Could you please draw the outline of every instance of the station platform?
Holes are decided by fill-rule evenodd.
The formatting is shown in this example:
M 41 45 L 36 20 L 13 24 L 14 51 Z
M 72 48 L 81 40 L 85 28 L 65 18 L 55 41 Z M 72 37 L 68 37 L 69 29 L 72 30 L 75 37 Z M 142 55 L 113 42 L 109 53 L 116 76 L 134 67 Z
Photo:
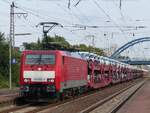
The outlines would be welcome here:
M 133 95 L 120 109 L 116 112 L 119 113 L 150 113 L 150 78 L 135 94 L 136 95 Z
M 9 90 L 11 89 L 0 89 L 0 104 L 5 102 L 10 101 L 15 98 L 19 95 L 19 88 L 12 88 L 14 89 Z

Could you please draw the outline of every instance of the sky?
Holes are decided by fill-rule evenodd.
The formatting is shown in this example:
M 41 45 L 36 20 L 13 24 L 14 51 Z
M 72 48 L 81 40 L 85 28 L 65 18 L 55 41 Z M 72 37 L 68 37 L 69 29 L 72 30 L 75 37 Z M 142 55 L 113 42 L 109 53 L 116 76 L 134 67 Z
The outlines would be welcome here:
M 72 44 L 80 44 L 82 43 L 88 45 L 92 45 L 92 36 L 94 36 L 94 46 L 101 48 L 109 48 L 110 51 L 113 46 L 118 48 L 129 41 L 138 38 L 146 37 L 150 36 L 150 14 L 147 12 L 150 11 L 150 6 L 149 8 L 150 0 L 122 0 L 122 5 L 120 10 L 119 3 L 120 0 L 81 0 L 77 6 L 74 5 L 80 0 L 70 0 L 70 4 L 68 9 L 68 0 L 14 0 L 15 4 L 18 8 L 15 8 L 15 12 L 23 12 L 28 14 L 26 15 L 15 15 L 15 34 L 22 33 L 33 33 L 29 36 L 15 36 L 15 46 L 20 46 L 24 42 L 33 42 L 37 41 L 37 39 L 42 37 L 42 26 L 35 27 L 41 22 L 57 22 L 65 26 L 62 28 L 58 26 L 53 29 L 49 33 L 50 36 L 59 35 L 63 36 Z M 10 7 L 12 0 L 0 0 L 0 31 L 5 33 L 6 37 L 9 35 Z M 126 50 L 123 54 L 134 58 L 149 58 L 150 54 L 150 42 L 143 42 L 145 43 L 138 44 Z M 76 25 L 93 26 L 99 26 L 99 28 L 85 28 L 87 29 L 71 27 Z M 137 28 L 142 25 L 145 28 Z

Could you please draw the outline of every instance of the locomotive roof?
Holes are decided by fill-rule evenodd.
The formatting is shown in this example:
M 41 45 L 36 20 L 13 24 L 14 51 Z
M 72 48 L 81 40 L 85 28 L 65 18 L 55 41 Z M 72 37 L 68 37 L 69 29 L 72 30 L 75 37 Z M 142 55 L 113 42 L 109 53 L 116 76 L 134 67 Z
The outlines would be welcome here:
M 57 52 L 64 56 L 68 56 L 80 59 L 81 59 L 85 60 L 79 55 L 79 52 L 71 52 L 59 50 L 27 50 L 23 51 L 23 54 L 27 54 L 38 53 L 57 53 Z

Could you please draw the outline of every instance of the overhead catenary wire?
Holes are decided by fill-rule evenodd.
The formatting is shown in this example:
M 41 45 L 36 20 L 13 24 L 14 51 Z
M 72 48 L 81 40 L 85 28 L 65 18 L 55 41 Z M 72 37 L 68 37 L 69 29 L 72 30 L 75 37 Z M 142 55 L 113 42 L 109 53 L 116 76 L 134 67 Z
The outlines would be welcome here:
M 41 19 L 45 19 L 45 18 L 41 18 L 42 16 L 36 14 L 34 14 L 34 12 L 31 11 L 27 11 L 28 10 L 18 7 L 20 9 L 29 13 L 31 13 L 33 15 L 39 18 L 41 18 Z M 28 25 L 33 28 L 34 26 L 31 25 Z M 75 34 L 75 33 L 72 32 L 71 33 Z M 30 24 L 30 23 L 29 23 Z M 76 34 L 77 35 L 77 34 Z M 79 36 L 79 35 L 78 36 Z
M 79 22 L 83 23 L 83 19 L 82 21 L 78 16 L 79 15 L 75 15 L 77 14 L 70 12 L 73 10 L 67 10 L 58 3 L 58 7 L 59 5 L 61 9 L 62 9 L 67 13 L 75 17 Z M 81 27 L 76 25 L 78 24 L 73 24 L 75 25 L 67 26 L 63 26 L 66 27 L 79 28 Z M 85 28 L 87 27 L 85 27 L 82 29 L 83 28 L 79 29 L 71 30 L 71 33 L 73 33 L 73 31 L 83 30 L 87 30 Z M 86 17 L 86 19 L 89 23 L 89 21 L 86 16 L 82 13 L 82 15 L 81 12 L 82 11 L 78 11 L 82 16 L 83 14 L 85 18 Z M 87 32 L 90 34 L 92 33 Z M 77 7 L 76 9 L 78 10 Z M 85 40 L 84 38 L 83 40 Z M 83 27 L 83 26 L 82 25 L 82 27 Z
M 85 16 L 84 14 L 81 10 L 78 9 L 78 7 L 75 7 L 78 11 L 79 10 L 80 16 L 81 14 L 82 16 L 83 14 L 85 18 L 88 23 L 90 23 L 90 21 L 87 17 L 86 14 Z M 87 31 L 88 35 L 94 34 L 90 32 L 92 31 L 88 31 L 88 33 Z M 83 26 L 83 30 L 86 30 L 86 27 Z M 85 38 L 86 38 L 86 37 L 85 36 Z M 95 38 L 95 37 L 94 36 L 94 38 Z M 91 39 L 90 38 L 90 40 L 91 40 Z M 93 40 L 93 39 L 92 38 L 92 40 Z
M 107 16 L 119 29 L 124 35 L 124 32 L 120 27 L 109 15 L 109 13 L 108 15 L 105 11 L 99 4 L 96 0 L 93 0 L 94 4 Z
M 101 12 L 103 12 L 109 20 L 111 20 L 114 25 L 117 26 L 118 30 L 119 28 L 119 32 L 120 30 L 125 37 L 126 37 L 126 35 L 120 26 L 113 20 L 109 14 L 107 14 L 107 13 L 99 4 L 96 0 L 92 0 L 93 2 Z
M 79 5 L 79 3 L 83 0 L 78 0 L 78 2 L 74 5 L 75 7 Z
M 41 19 L 46 19 L 44 18 L 40 15 L 34 13 L 33 10 L 29 9 L 25 9 L 25 7 L 23 8 L 19 6 L 17 6 L 17 8 L 29 13 Z M 75 17 L 79 19 L 81 21 L 80 18 L 79 18 L 78 17 L 74 15 L 74 17 Z M 87 19 L 87 18 L 86 16 L 86 20 L 90 21 Z M 79 12 L 80 12 L 80 11 L 79 10 Z
M 41 18 L 43 17 L 39 15 L 34 13 L 35 12 L 29 11 L 31 10 L 27 10 L 23 8 L 21 8 L 21 7 L 17 5 L 17 8 L 31 14 L 41 19 L 45 19 L 46 18 Z M 28 23 L 29 27 L 33 28 L 35 27 L 30 24 L 32 23 Z M 76 33 L 70 32 L 72 33 L 77 35 Z M 22 21 L 24 20 L 19 19 Z M 9 4 L 8 1 L 7 3 Z M 23 21 L 26 22 L 28 21 Z M 79 36 L 80 35 L 78 35 L 78 36 Z
M 75 18 L 79 21 L 80 21 L 78 17 L 76 16 L 78 15 L 73 14 L 70 9 L 68 12 L 68 10 L 61 6 L 61 4 L 57 3 L 58 8 L 59 7 L 65 12 L 69 15 L 71 15 L 71 21 L 73 25 L 73 20 L 72 16 L 74 16 L 74 18 Z
M 66 28 L 68 27 L 64 27 L 61 29 L 63 29 L 70 32 L 72 34 L 78 37 L 83 38 L 82 36 L 74 32 L 72 32 L 68 29 Z M 34 29 L 35 26 L 32 26 L 31 23 L 26 24 L 30 26 L 28 27 L 30 27 Z M 22 21 L 24 20 L 20 19 L 21 21 L 26 22 L 28 21 Z M 37 32 L 35 33 L 40 33 L 38 32 Z M 81 40 L 80 42 L 82 42 Z M 33 34 L 33 33 L 32 32 L 32 34 Z
M 115 24 L 125 37 L 127 37 L 127 35 L 121 27 L 112 19 L 110 15 L 105 12 L 105 11 L 99 4 L 96 0 L 93 0 L 94 4 L 108 17 L 113 23 L 114 24 Z M 124 39 L 127 41 L 127 38 L 123 38 Z
M 119 8 L 118 5 L 115 3 L 115 1 L 112 0 L 113 4 L 117 7 L 118 10 L 118 9 L 121 16 L 122 20 L 125 24 L 128 24 L 126 23 L 126 20 L 122 11 L 122 3 L 121 3 L 121 9 L 120 9 L 120 4 L 119 4 Z M 120 3 L 120 0 L 119 3 Z M 122 1 L 121 1 L 122 2 Z
M 37 17 L 38 13 L 35 10 L 29 9 L 29 12 L 31 10 L 31 13 L 35 14 Z M 84 17 L 86 17 L 85 19 L 87 18 L 87 20 L 90 20 L 85 16 Z M 47 19 L 48 20 L 47 18 L 43 18 L 43 19 Z M 80 17 L 76 17 L 80 19 Z M 42 16 L 41 14 L 40 16 Z M 80 21 L 82 21 L 81 19 Z M 9 3 L 9 2 L 6 2 Z M 115 26 L 118 27 L 118 26 Z M 106 12 L 106 13 L 108 13 Z M 19 7 L 20 7 L 20 6 Z M 26 9 L 27 10 L 27 9 Z M 69 10 L 68 10 L 69 11 Z M 79 11 L 80 12 L 80 11 Z M 36 13 L 37 13 L 37 14 Z M 81 14 L 82 15 L 82 14 Z M 110 16 L 111 17 L 111 16 Z M 121 26 L 120 27 L 121 27 Z M 97 27 L 98 28 L 98 27 Z M 121 28 L 122 29 L 122 28 Z
M 38 18 L 43 20 L 50 21 L 52 18 L 57 20 L 60 19 L 66 23 L 70 24 L 70 22 L 64 19 L 50 16 L 46 15 L 45 16 L 42 12 L 42 15 L 40 12 L 40 14 L 34 10 L 30 8 L 28 8 L 24 6 L 22 6 L 18 3 L 16 3 L 18 8 L 19 9 L 24 11 Z

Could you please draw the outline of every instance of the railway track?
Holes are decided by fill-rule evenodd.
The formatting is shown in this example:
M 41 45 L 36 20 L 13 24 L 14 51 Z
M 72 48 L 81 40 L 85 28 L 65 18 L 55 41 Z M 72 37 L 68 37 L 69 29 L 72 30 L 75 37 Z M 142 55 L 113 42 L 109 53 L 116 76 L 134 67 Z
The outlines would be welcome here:
M 119 91 L 123 89 L 129 89 L 127 88 L 131 87 L 141 81 L 141 79 L 139 80 L 134 80 L 133 82 L 129 82 L 105 88 L 99 91 L 90 93 L 90 94 L 81 95 L 81 96 L 75 98 L 71 98 L 61 102 L 60 101 L 56 103 L 46 104 L 27 104 L 22 106 L 18 106 L 8 109 L 1 111 L 0 113 L 11 113 L 9 112 L 18 113 L 48 113 L 52 112 L 53 113 L 75 113 L 80 112 L 84 110 L 86 109 L 84 108 L 88 108 L 95 103 L 99 102 L 97 101 L 102 101 L 105 97 L 105 99 L 109 97 L 111 95 L 115 95 L 115 94 L 119 89 Z
M 86 96 L 72 101 L 67 103 L 65 103 L 61 105 L 50 108 L 49 109 L 38 112 L 39 113 L 83 113 L 81 112 L 86 113 L 87 113 L 91 112 L 89 111 L 86 112 L 87 108 L 91 108 L 91 105 L 92 107 L 95 103 L 99 103 L 97 102 L 103 101 L 104 104 L 106 102 L 103 100 L 107 100 L 107 98 L 112 96 L 112 99 L 114 95 L 118 95 L 117 94 L 116 92 L 120 93 L 120 94 L 125 91 L 137 84 L 141 83 L 141 81 L 135 81 L 133 82 L 120 84 L 115 86 L 114 87 L 109 89 L 109 88 L 105 90 L 105 88 L 103 91 L 97 92 L 93 94 L 89 95 Z M 143 81 L 142 81 L 143 83 L 145 82 Z M 92 108 L 94 109 L 93 106 Z
M 143 86 L 146 81 L 147 80 L 143 81 L 135 85 L 127 87 L 128 88 L 123 89 L 116 93 L 108 97 L 101 101 L 100 101 L 85 109 L 78 113 L 116 113 L 121 107 L 130 97 L 136 93 L 138 89 L 139 89 Z
M 105 89 L 99 91 L 92 94 L 87 95 L 73 100 L 68 102 L 66 102 L 63 104 L 58 105 L 53 107 L 47 107 L 47 109 L 43 110 L 42 111 L 37 109 L 36 111 L 27 112 L 30 113 L 37 113 L 38 110 L 38 113 L 77 113 L 90 106 L 99 101 L 104 99 L 105 98 L 110 97 L 108 96 L 112 95 L 121 90 L 128 87 L 128 88 L 133 86 L 141 81 L 142 80 L 135 80 L 134 82 L 130 82 L 121 84 L 107 88 L 103 88 Z

